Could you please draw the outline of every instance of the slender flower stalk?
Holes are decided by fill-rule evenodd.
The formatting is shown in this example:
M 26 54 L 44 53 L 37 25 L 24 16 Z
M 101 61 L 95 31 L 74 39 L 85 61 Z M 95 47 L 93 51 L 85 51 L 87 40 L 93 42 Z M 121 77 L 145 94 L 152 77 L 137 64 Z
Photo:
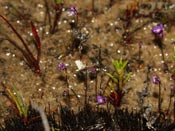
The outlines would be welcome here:
M 72 91 L 76 98 L 77 98 L 78 102 L 80 102 L 80 100 L 78 96 L 75 91 L 71 88 L 70 89 L 68 76 L 66 64 L 62 63 L 59 63 L 58 66 L 58 70 L 63 71 L 65 71 L 66 83 L 66 85 L 67 91 L 64 91 L 63 95 L 68 96 L 69 102 L 70 102 L 69 88 L 71 91 Z
M 139 66 L 140 68 L 141 60 L 141 50 L 143 43 L 140 41 L 138 44 L 139 49 L 138 56 L 139 54 L 138 59 Z
M 94 14 L 95 10 L 95 0 L 92 0 L 92 14 Z
M 160 114 L 161 110 L 161 82 L 157 75 L 154 75 L 152 78 L 152 82 L 157 85 L 159 86 L 159 90 L 158 103 L 158 111 Z
M 175 88 L 174 85 L 170 85 L 170 92 L 169 103 L 168 108 L 166 114 L 169 115 L 170 105 L 171 107 L 172 102 L 172 98 L 174 95 Z
M 168 66 L 165 61 L 165 58 L 163 50 L 163 42 L 164 32 L 164 28 L 163 24 L 158 24 L 158 25 L 153 27 L 152 29 L 152 33 L 153 33 L 155 37 L 154 42 L 157 44 L 161 51 L 162 56 L 163 66 L 165 72 L 169 71 Z

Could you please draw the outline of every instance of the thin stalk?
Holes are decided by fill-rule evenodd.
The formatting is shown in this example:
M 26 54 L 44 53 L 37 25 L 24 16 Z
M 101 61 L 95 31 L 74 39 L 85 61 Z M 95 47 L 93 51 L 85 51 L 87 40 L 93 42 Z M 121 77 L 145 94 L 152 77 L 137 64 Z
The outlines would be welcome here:
M 171 107 L 172 100 L 171 93 L 170 95 L 168 108 L 166 114 L 169 115 L 170 105 Z
M 98 82 L 97 71 L 95 72 L 96 74 L 95 85 L 95 89 L 96 101 L 98 101 L 97 96 L 98 96 L 97 85 L 98 87 Z
M 165 58 L 163 50 L 163 43 L 161 39 L 160 38 L 156 38 L 155 41 L 157 42 L 158 46 L 160 49 L 162 55 L 163 67 L 163 68 L 165 72 L 169 71 L 168 66 L 165 61 Z
M 119 75 L 119 92 L 122 92 L 123 84 L 123 76 Z
M 95 10 L 95 0 L 92 0 L 92 14 L 94 14 Z
M 112 7 L 112 6 L 114 2 L 114 0 L 110 0 L 109 6 Z
M 48 17 L 49 27 L 49 31 L 50 33 L 52 28 L 51 19 L 50 10 L 48 2 L 48 0 L 44 0 L 45 10 L 44 23 L 43 25 L 46 26 L 47 19 Z M 42 31 L 42 35 L 41 35 L 43 39 L 45 31 L 45 26 Z
M 70 107 L 70 100 L 69 87 L 68 77 L 67 73 L 67 69 L 65 69 L 66 81 L 66 85 L 68 92 L 68 103 Z
M 87 104 L 87 96 L 88 84 L 88 76 L 87 67 L 86 70 L 86 74 L 85 87 L 85 107 Z
M 174 99 L 174 104 L 173 102 L 174 106 L 173 104 L 174 108 L 174 124 L 175 122 L 175 96 Z
M 138 59 L 139 65 L 138 65 L 140 68 L 141 60 L 141 45 L 139 45 L 139 46 Z
M 54 34 L 57 26 L 57 23 L 60 18 L 61 17 L 63 4 L 56 4 L 55 11 L 55 16 L 52 29 L 51 32 L 51 34 Z
M 71 88 L 69 88 L 69 84 L 67 72 L 67 69 L 65 69 L 66 79 L 66 84 L 68 91 L 70 89 L 73 93 L 77 99 L 78 101 L 79 103 L 80 101 L 80 100 L 76 92 Z M 68 94 L 69 99 L 70 99 L 70 94 Z M 71 100 L 69 100 L 69 101 L 70 101 Z
M 164 53 L 162 47 L 160 50 L 161 50 L 162 58 L 164 71 L 166 72 L 169 71 L 168 66 L 165 61 L 165 58 Z
M 160 114 L 161 110 L 161 83 L 159 81 L 159 90 L 158 103 L 158 111 Z

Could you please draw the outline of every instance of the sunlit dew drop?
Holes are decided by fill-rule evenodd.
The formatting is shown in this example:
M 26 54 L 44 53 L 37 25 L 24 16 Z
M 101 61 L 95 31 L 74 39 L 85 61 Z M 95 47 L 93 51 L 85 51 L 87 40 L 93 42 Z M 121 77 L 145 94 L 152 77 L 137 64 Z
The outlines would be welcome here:
M 53 90 L 55 90 L 55 87 L 52 87 Z
M 118 23 L 118 21 L 115 21 L 114 24 L 117 25 Z
M 158 47 L 154 46 L 154 50 L 155 49 Z
M 131 77 L 135 77 L 136 76 L 135 72 Z
M 157 68 L 154 68 L 155 73 L 157 70 Z
M 45 7 L 41 4 L 36 5 L 40 8 L 41 8 Z
M 12 57 L 15 57 L 17 55 L 13 54 L 12 53 Z
M 25 64 L 22 62 L 20 62 L 19 65 L 23 66 Z
M 50 33 L 48 32 L 44 33 L 47 35 Z
M 72 30 L 67 30 L 68 33 L 72 32 L 70 31 Z
M 67 20 L 64 20 L 63 23 L 66 24 L 67 22 Z M 74 20 L 70 21 L 74 23 L 76 21 Z
M 38 91 L 42 91 L 41 87 L 40 89 L 39 87 Z
M 90 81 L 90 83 L 94 83 L 94 81 Z
M 42 31 L 44 29 L 41 27 L 39 27 L 39 30 Z
M 40 15 L 43 15 L 45 13 L 42 11 L 40 11 Z
M 165 56 L 168 56 L 170 54 L 166 53 L 165 52 Z
M 162 59 L 161 63 L 165 63 Z
M 122 52 L 120 50 L 116 50 L 118 51 L 116 52 L 120 54 Z
M 134 22 L 139 23 L 139 19 L 135 19 L 137 20 Z
M 10 7 L 6 6 L 3 8 L 7 9 Z
M 111 26 L 115 25 L 111 22 L 110 25 Z
M 59 20 L 58 25 L 61 25 L 61 21 L 60 22 Z M 64 21 L 63 20 L 63 22 L 64 22 Z
M 75 20 L 70 21 L 73 23 L 75 23 Z M 67 21 L 66 22 L 67 24 Z
M 16 23 L 20 24 L 20 22 L 21 21 L 17 20 Z
M 142 29 L 146 30 L 148 28 L 145 27 Z
M 162 56 L 162 54 L 159 54 L 159 56 Z
M 95 21 L 94 17 L 91 21 L 93 24 Z
M 62 8 L 63 13 L 66 9 L 64 8 Z
M 78 95 L 76 96 L 79 98 L 82 96 Z
M 115 45 L 112 43 L 110 43 L 110 46 L 113 47 Z
M 21 74 L 21 77 L 24 77 L 24 74 Z
M 5 56 L 10 56 L 12 54 L 9 52 L 5 54 L 7 55 Z
M 33 36 L 32 32 L 28 32 L 29 35 L 32 36 Z

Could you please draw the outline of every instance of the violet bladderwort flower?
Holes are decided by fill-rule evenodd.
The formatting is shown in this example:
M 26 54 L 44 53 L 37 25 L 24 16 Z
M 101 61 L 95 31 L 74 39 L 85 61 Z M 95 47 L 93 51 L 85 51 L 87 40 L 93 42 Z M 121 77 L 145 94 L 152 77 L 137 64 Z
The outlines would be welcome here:
M 163 24 L 158 24 L 158 25 L 153 27 L 152 30 L 153 34 L 155 34 L 155 36 L 159 38 L 163 38 L 164 32 L 164 28 Z
M 66 65 L 63 63 L 59 63 L 58 65 L 58 69 L 61 71 L 66 69 Z
M 158 111 L 160 114 L 161 110 L 161 93 L 162 95 L 161 90 L 161 82 L 158 76 L 156 75 L 155 74 L 152 78 L 152 82 L 157 85 L 158 85 L 159 88 L 158 93 L 159 94 L 158 97 Z
M 158 76 L 156 75 L 155 74 L 152 78 L 152 82 L 155 84 L 160 84 L 160 81 Z
M 69 8 L 68 16 L 72 16 L 72 17 L 75 17 L 75 20 L 72 21 L 72 23 L 73 25 L 72 26 L 73 26 L 72 28 L 75 26 L 76 27 L 78 25 L 78 11 L 77 11 L 76 7 L 73 6 Z M 75 23 L 73 24 L 73 23 Z M 75 24 L 75 25 L 74 25 Z
M 76 16 L 77 15 L 77 11 L 76 7 L 73 6 L 69 8 L 69 14 L 67 15 L 72 16 Z
M 100 104 L 105 104 L 107 102 L 106 97 L 100 96 L 102 95 L 97 95 L 97 103 Z
M 174 85 L 170 85 L 170 89 L 172 92 L 175 88 L 175 86 Z

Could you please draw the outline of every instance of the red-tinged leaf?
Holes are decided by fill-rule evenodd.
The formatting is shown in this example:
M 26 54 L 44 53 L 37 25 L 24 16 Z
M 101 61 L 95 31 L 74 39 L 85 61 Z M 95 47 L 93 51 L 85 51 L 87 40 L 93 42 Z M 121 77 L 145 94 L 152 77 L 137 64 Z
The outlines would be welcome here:
M 33 22 L 31 22 L 32 30 L 33 35 L 36 41 L 36 44 L 35 42 L 37 49 L 38 54 L 37 56 L 37 60 L 39 63 L 40 58 L 41 48 L 41 44 L 40 39 L 35 26 L 34 26 Z
M 28 49 L 27 45 L 21 36 L 13 26 L 4 16 L 0 15 L 0 16 L 10 27 L 20 40 L 25 47 L 27 51 L 31 54 L 32 54 L 30 50 Z

